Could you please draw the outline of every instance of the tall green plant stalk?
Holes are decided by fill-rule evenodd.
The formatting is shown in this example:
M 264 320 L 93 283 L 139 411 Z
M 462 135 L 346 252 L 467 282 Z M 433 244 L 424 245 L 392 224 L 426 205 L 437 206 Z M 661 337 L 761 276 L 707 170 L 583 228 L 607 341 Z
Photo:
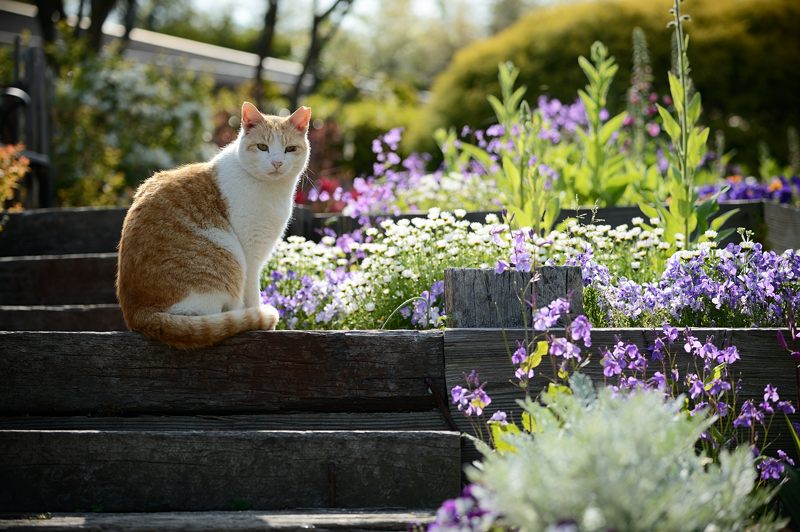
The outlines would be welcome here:
M 579 194 L 585 198 L 590 196 L 589 191 L 597 194 L 604 205 L 614 205 L 620 198 L 631 181 L 625 169 L 625 155 L 620 152 L 615 153 L 609 150 L 612 138 L 620 129 L 627 114 L 624 111 L 603 123 L 602 114 L 606 107 L 609 89 L 618 68 L 613 56 L 609 56 L 607 49 L 601 42 L 597 41 L 592 44 L 590 52 L 591 62 L 581 55 L 578 60 L 580 66 L 587 78 L 588 84 L 585 89 L 577 91 L 585 109 L 589 126 L 588 131 L 576 130 L 584 150 L 583 166 L 585 170 L 576 176 L 576 188 Z
M 652 87 L 653 78 L 647 42 L 644 31 L 637 26 L 632 33 L 632 42 L 633 46 L 631 84 L 628 95 L 628 106 L 629 114 L 632 119 L 633 131 L 633 138 L 632 147 L 637 162 L 641 164 L 643 160 L 645 141 L 645 125 L 646 119 L 645 112 L 648 105 L 648 97 Z
M 667 26 L 674 28 L 675 60 L 676 73 L 668 72 L 670 91 L 675 109 L 675 117 L 665 108 L 658 104 L 657 108 L 665 129 L 673 142 L 668 177 L 669 207 L 664 206 L 666 198 L 652 197 L 653 205 L 642 207 L 642 211 L 651 218 L 659 218 L 665 231 L 665 238 L 676 248 L 686 247 L 691 248 L 699 242 L 712 238 L 719 240 L 730 234 L 733 230 L 719 231 L 723 223 L 737 211 L 732 211 L 717 217 L 710 223 L 709 219 L 718 209 L 718 199 L 719 193 L 701 203 L 695 187 L 695 173 L 706 152 L 709 128 L 698 126 L 702 106 L 700 94 L 696 91 L 690 96 L 690 69 L 687 51 L 689 39 L 682 24 L 691 18 L 680 11 L 683 0 L 673 0 L 673 6 L 670 12 L 672 19 Z

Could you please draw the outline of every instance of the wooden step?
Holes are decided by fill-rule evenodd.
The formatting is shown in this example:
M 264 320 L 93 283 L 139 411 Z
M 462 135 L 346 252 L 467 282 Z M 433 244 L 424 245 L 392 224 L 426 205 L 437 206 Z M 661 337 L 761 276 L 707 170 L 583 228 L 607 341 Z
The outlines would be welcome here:
M 0 479 L 0 512 L 83 511 L 132 512 L 228 510 L 244 509 L 277 510 L 296 508 L 433 508 L 459 492 L 461 466 L 459 433 L 439 431 L 162 431 L 5 431 L 0 431 Z
M 300 511 L 268 512 L 247 511 L 227 512 L 171 512 L 118 514 L 100 513 L 35 514 L 19 516 L 0 516 L 0 530 L 74 530 L 106 531 L 110 530 L 131 532 L 146 531 L 228 531 L 235 532 L 273 530 L 300 532 L 312 529 L 319 531 L 406 531 L 409 524 L 426 524 L 433 521 L 434 512 L 421 510 L 404 510 L 400 511 L 380 510 L 371 511 L 357 510 L 306 510 Z
M 169 414 L 232 414 L 289 411 L 370 411 L 375 412 L 429 410 L 439 406 L 444 389 L 443 332 L 439 331 L 258 331 L 239 335 L 210 348 L 180 351 L 147 339 L 137 333 L 0 332 L 0 415 Z
M 368 412 L 292 412 L 271 414 L 158 416 L 148 415 L 124 417 L 70 416 L 28 416 L 0 417 L 0 430 L 71 430 L 134 431 L 176 431 L 199 430 L 208 431 L 255 430 L 448 430 L 452 428 L 441 411 L 436 408 L 425 411 Z
M 103 208 L 81 207 L 83 208 L 38 209 L 8 214 L 8 218 L 0 234 L 0 256 L 12 256 L 66 254 L 107 253 L 115 252 L 120 238 L 122 225 L 127 208 Z M 313 215 L 308 209 L 296 205 L 286 235 L 310 235 L 312 231 Z
M 117 303 L 114 285 L 117 265 L 117 253 L 97 253 L 91 254 L 27 256 L 17 257 L 0 257 L 0 305 L 9 306 L 50 305 L 113 304 Z
M 123 331 L 127 330 L 119 305 L 115 304 L 96 304 L 98 305 L 6 306 L 0 306 L 0 330 L 9 331 Z
M 58 254 L 106 253 L 116 251 L 121 232 L 122 223 L 127 210 L 123 208 L 88 208 L 50 209 L 41 209 L 10 213 L 0 235 L 0 256 L 12 256 Z

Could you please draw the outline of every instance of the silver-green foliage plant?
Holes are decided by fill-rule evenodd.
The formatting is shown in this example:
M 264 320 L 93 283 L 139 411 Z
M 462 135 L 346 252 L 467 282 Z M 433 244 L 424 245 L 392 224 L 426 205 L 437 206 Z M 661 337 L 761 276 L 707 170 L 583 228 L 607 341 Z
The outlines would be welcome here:
M 673 148 L 669 155 L 668 185 L 669 205 L 664 207 L 664 198 L 651 197 L 653 205 L 642 205 L 641 209 L 647 216 L 660 218 L 668 241 L 676 244 L 676 234 L 685 236 L 687 247 L 692 247 L 694 242 L 706 240 L 705 233 L 709 228 L 718 232 L 717 240 L 722 240 L 731 233 L 733 229 L 720 230 L 723 223 L 737 211 L 732 211 L 717 217 L 709 223 L 709 219 L 718 209 L 717 194 L 700 203 L 695 180 L 697 169 L 705 156 L 709 129 L 698 125 L 702 107 L 700 93 L 695 91 L 691 94 L 688 52 L 689 37 L 684 32 L 683 23 L 689 20 L 689 16 L 680 12 L 682 0 L 675 0 L 671 11 L 672 19 L 667 27 L 674 27 L 674 40 L 676 48 L 676 73 L 668 72 L 670 92 L 675 110 L 675 116 L 659 104 L 658 111 Z
M 509 528 L 528 531 L 551 530 L 559 524 L 573 525 L 572 530 L 590 531 L 599 530 L 655 531 L 694 530 L 744 530 L 754 524 L 752 518 L 771 497 L 771 491 L 755 490 L 756 474 L 751 451 L 746 447 L 720 452 L 718 464 L 695 451 L 696 442 L 713 421 L 705 416 L 688 416 L 681 409 L 682 399 L 665 401 L 661 393 L 646 390 L 620 396 L 605 388 L 596 393 L 587 377 L 575 374 L 571 381 L 572 394 L 543 395 L 543 405 L 527 401 L 524 408 L 536 421 L 536 433 L 508 436 L 507 441 L 516 448 L 513 452 L 500 453 L 484 449 L 484 461 L 467 471 L 469 478 L 481 487 L 483 508 L 490 508 L 501 516 L 499 523 Z M 779 529 L 768 515 L 760 520 L 758 530 Z

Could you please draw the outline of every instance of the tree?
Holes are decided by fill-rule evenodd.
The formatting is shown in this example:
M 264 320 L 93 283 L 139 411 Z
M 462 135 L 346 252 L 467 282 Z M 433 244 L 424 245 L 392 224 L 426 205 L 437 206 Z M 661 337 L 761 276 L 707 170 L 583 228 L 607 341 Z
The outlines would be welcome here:
M 342 21 L 350 10 L 355 0 L 334 0 L 328 9 L 320 13 L 318 11 L 318 0 L 314 0 L 312 12 L 313 16 L 310 34 L 310 41 L 302 67 L 302 70 L 296 81 L 290 96 L 290 105 L 292 109 L 296 108 L 301 96 L 314 90 L 319 82 L 319 65 L 321 52 L 335 35 Z
M 264 59 L 272 55 L 272 51 L 275 34 L 275 28 L 277 19 L 279 0 L 267 0 L 268 5 L 264 18 L 264 26 L 258 42 L 257 49 L 258 59 L 254 75 L 254 97 L 256 105 L 259 109 L 263 109 L 263 85 L 262 76 Z

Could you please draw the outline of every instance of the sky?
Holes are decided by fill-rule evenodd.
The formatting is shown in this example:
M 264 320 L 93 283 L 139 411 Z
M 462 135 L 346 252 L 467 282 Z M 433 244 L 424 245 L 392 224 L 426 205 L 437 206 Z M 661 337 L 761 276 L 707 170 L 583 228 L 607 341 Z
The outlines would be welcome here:
M 222 12 L 231 12 L 235 22 L 243 27 L 252 26 L 259 27 L 262 23 L 262 18 L 266 8 L 266 2 L 262 0 L 193 0 L 194 7 L 210 14 Z M 371 14 L 376 12 L 380 3 L 393 0 L 355 0 L 352 10 L 353 15 L 346 18 L 343 24 L 347 29 L 356 30 L 369 19 Z M 306 27 L 309 23 L 310 15 L 307 8 L 303 9 L 304 16 L 286 16 L 286 6 L 291 5 L 294 10 L 301 1 L 294 0 L 281 6 L 279 13 L 279 23 L 287 29 L 294 29 Z M 424 17 L 436 16 L 438 8 L 436 0 L 412 0 L 413 9 L 419 16 Z M 484 20 L 488 15 L 489 0 L 467 0 L 476 7 L 471 12 L 477 22 Z M 321 7 L 329 6 L 332 0 L 319 0 Z M 304 3 L 310 6 L 311 0 L 306 0 Z

